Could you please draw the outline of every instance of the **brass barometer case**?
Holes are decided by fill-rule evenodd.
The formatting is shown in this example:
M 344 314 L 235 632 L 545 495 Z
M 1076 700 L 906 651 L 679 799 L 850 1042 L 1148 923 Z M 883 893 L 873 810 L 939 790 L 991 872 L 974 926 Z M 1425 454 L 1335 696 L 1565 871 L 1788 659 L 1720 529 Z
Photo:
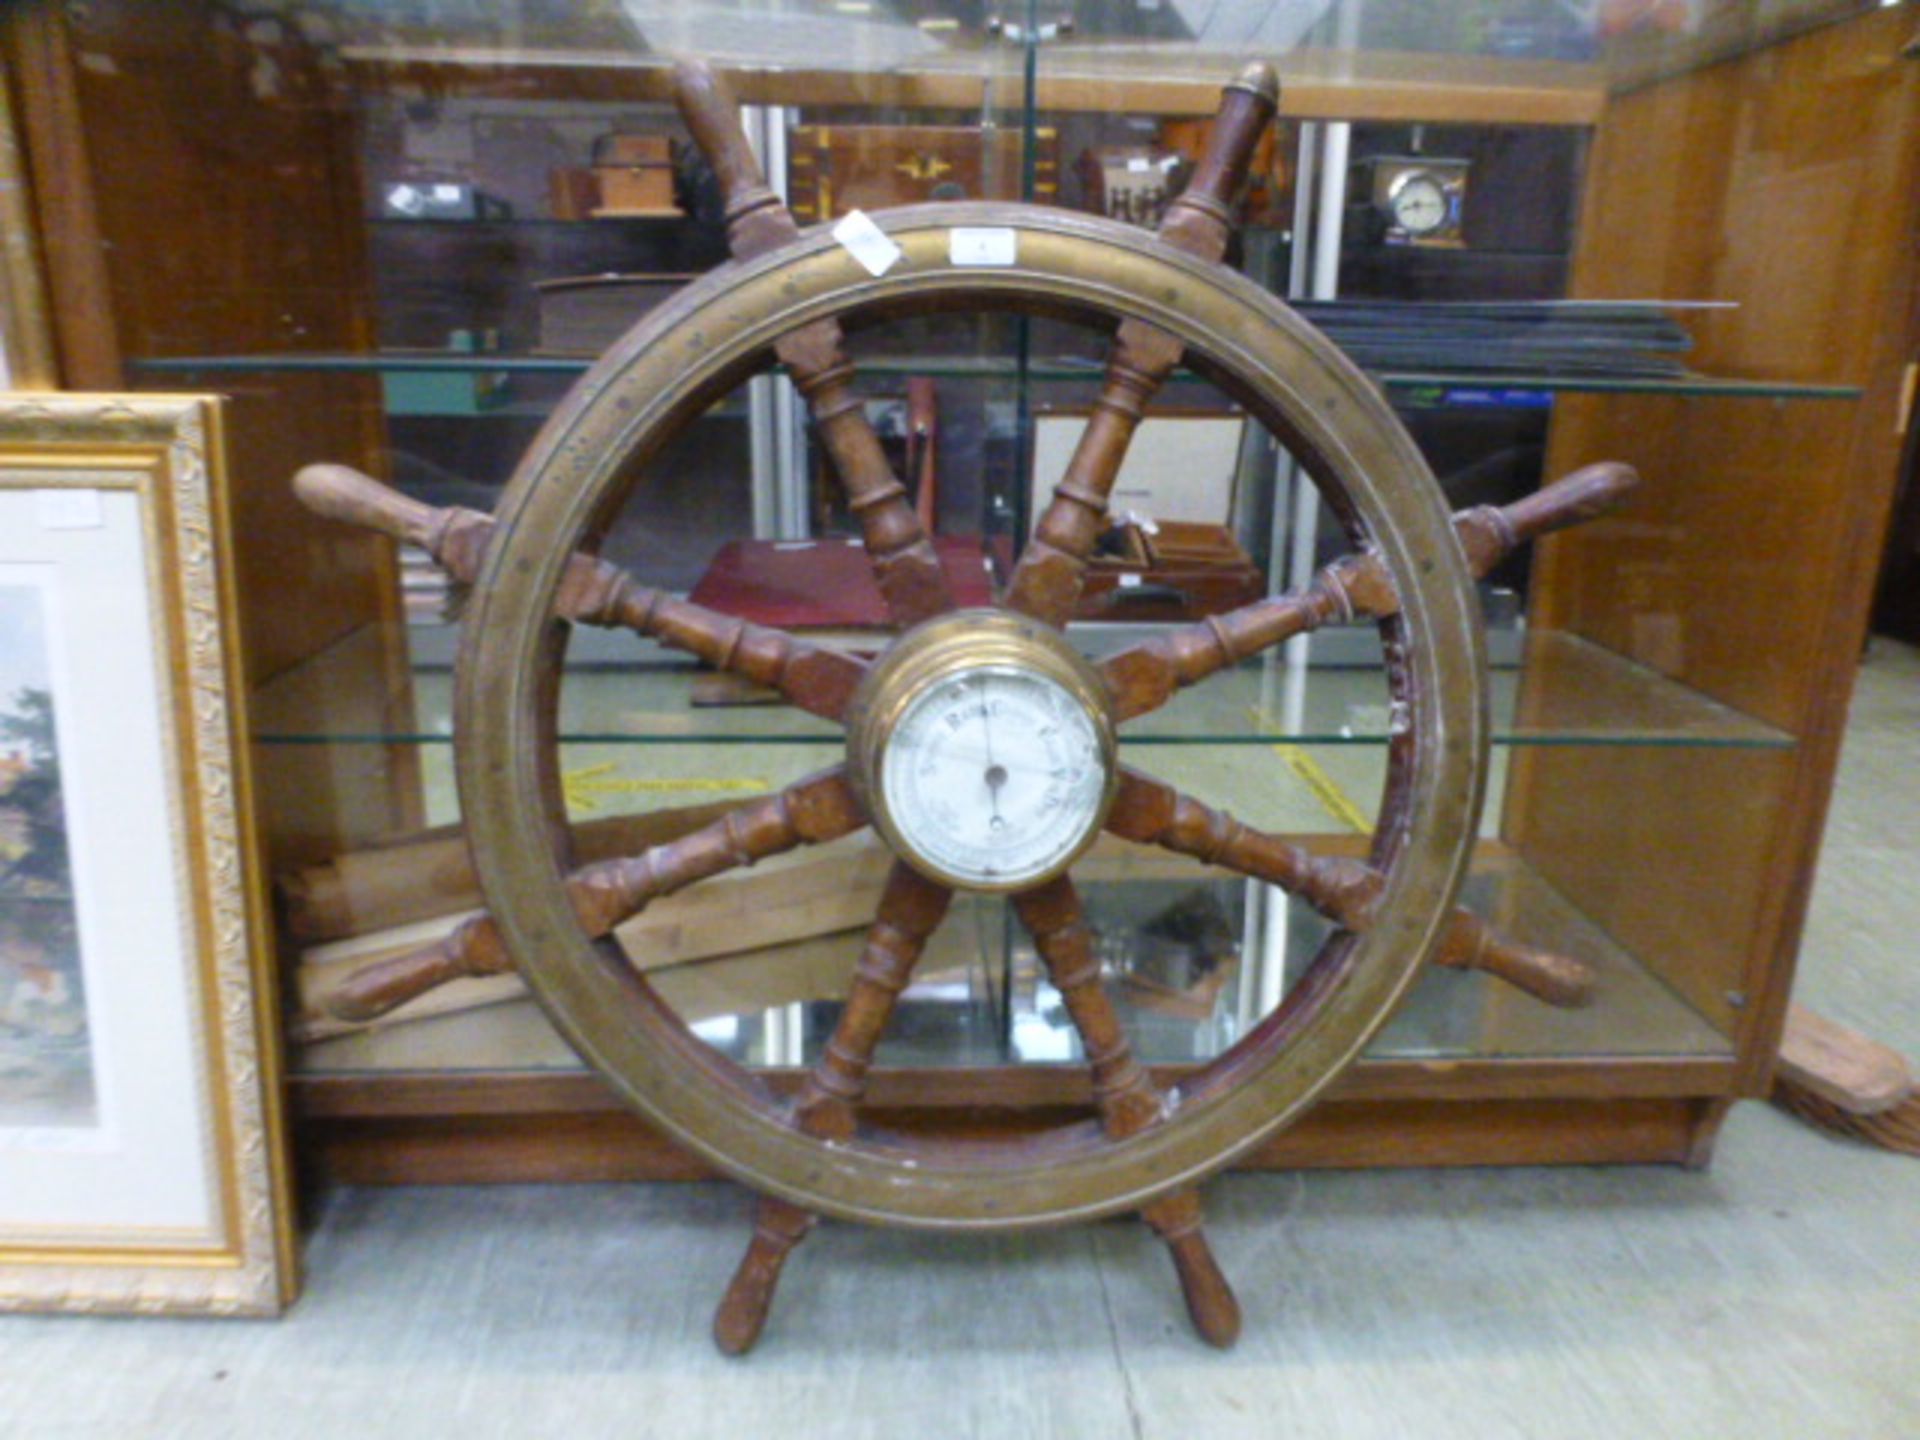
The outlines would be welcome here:
M 978 891 L 1009 892 L 1035 887 L 1064 873 L 1097 838 L 1118 787 L 1116 722 L 1111 691 L 1097 670 L 1054 629 L 1003 609 L 968 609 L 937 617 L 902 636 L 868 671 L 846 713 L 849 777 L 872 823 L 896 854 L 936 882 Z M 1075 809 L 1072 839 L 1039 866 L 990 871 L 944 863 L 898 811 L 899 780 L 889 787 L 886 763 L 904 724 L 930 699 L 953 687 L 982 687 L 963 702 L 970 716 L 997 703 L 988 691 L 994 677 L 1026 678 L 1052 688 L 1084 723 L 1091 740 L 1090 775 L 1065 798 Z M 985 755 L 982 782 L 997 790 L 991 772 L 1004 769 Z M 1003 732 L 1003 748 L 1020 743 L 1020 736 Z M 1008 836 L 1010 848 L 1020 837 Z

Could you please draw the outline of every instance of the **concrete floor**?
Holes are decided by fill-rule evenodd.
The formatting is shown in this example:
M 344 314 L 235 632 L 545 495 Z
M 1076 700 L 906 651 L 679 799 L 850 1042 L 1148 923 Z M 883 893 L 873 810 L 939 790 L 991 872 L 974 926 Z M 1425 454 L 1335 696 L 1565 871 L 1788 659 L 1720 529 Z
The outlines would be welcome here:
M 1212 1236 L 1246 1306 L 1246 1338 L 1224 1357 L 1190 1337 L 1160 1248 L 1135 1224 L 969 1242 L 828 1226 L 795 1260 L 762 1348 L 746 1362 L 721 1360 L 705 1338 L 711 1306 L 741 1247 L 745 1197 L 722 1185 L 338 1191 L 328 1199 L 308 1252 L 308 1294 L 282 1322 L 0 1319 L 0 1436 L 800 1436 L 1395 1437 L 1906 1437 L 1920 1434 L 1920 1163 L 1825 1138 L 1761 1105 L 1744 1105 L 1730 1118 L 1711 1172 L 1606 1169 L 1316 1174 L 1227 1178 L 1211 1187 Z M 1920 1058 L 1920 883 L 1920 652 L 1882 643 L 1871 654 L 1854 708 L 1803 965 L 1802 999 Z

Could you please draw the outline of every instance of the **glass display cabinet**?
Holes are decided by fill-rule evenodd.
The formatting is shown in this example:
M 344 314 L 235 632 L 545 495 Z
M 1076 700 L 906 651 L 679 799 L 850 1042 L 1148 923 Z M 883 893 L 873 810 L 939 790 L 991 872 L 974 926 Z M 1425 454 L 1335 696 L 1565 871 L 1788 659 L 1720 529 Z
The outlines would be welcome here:
M 1920 119 L 1910 8 L 1826 3 L 1626 7 L 1534 3 L 1201 5 L 827 3 L 191 3 L 16 6 L 6 18 L 15 166 L 27 183 L 54 381 L 228 394 L 261 831 L 280 896 L 291 1084 L 307 1159 L 353 1180 L 680 1176 L 701 1166 L 629 1115 L 510 973 L 460 979 L 370 1020 L 336 1013 L 354 974 L 440 939 L 481 901 L 459 839 L 453 673 L 466 594 L 419 553 L 308 513 L 288 484 L 310 462 L 350 465 L 425 505 L 489 511 L 554 410 L 627 326 L 729 257 L 720 183 L 672 105 L 672 57 L 701 56 L 730 87 L 767 179 L 804 227 L 908 204 L 1012 199 L 1154 227 L 1194 170 L 1222 87 L 1254 59 L 1279 70 L 1279 119 L 1255 159 L 1227 262 L 1341 341 L 1415 435 L 1454 509 L 1510 505 L 1592 461 L 1627 461 L 1641 482 L 1620 508 L 1507 561 L 1480 582 L 1491 669 L 1489 789 L 1465 899 L 1512 939 L 1590 967 L 1593 1002 L 1559 1009 L 1481 973 L 1433 968 L 1329 1097 L 1245 1164 L 1704 1162 L 1727 1106 L 1768 1087 L 1913 374 L 1909 310 Z M 859 402 L 950 571 L 984 599 L 1006 584 L 1099 392 L 1108 334 L 1079 320 L 983 308 L 876 317 L 849 329 Z M 647 585 L 866 654 L 880 644 L 849 510 L 788 366 L 768 362 L 643 459 L 596 548 Z M 1143 424 L 1069 640 L 1097 660 L 1311 579 L 1353 540 L 1273 430 L 1204 367 L 1174 373 Z M 838 728 L 655 641 L 580 628 L 568 640 L 554 716 L 560 795 L 585 857 L 668 839 L 837 760 Z M 1361 621 L 1273 647 L 1125 728 L 1120 758 L 1319 854 L 1363 854 L 1402 725 L 1375 626 Z M 858 835 L 689 889 L 627 923 L 620 941 L 707 1043 L 741 1062 L 799 1076 L 832 1033 L 886 870 Z M 1079 869 L 1104 978 L 1135 1051 L 1169 1077 L 1226 1053 L 1297 984 L 1331 922 L 1277 887 L 1105 838 Z M 872 1103 L 911 1127 L 1018 1131 L 1088 1099 L 1080 1038 L 1005 899 L 959 901 L 923 958 L 878 1054 Z

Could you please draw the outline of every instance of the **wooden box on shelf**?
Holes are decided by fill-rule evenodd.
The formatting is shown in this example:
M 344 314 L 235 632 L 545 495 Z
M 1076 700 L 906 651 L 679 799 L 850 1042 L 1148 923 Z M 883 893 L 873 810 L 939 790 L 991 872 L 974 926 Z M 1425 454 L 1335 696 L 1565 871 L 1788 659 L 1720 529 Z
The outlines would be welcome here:
M 1266 591 L 1266 578 L 1225 525 L 1195 522 L 1159 521 L 1148 524 L 1129 522 L 1117 527 L 1114 548 L 1097 553 L 1086 577 L 1076 615 L 1082 620 L 1183 621 L 1225 613 L 1259 599 Z
M 670 137 L 652 134 L 614 134 L 603 137 L 595 146 L 592 171 L 599 199 L 591 214 L 596 218 L 667 216 L 681 214 L 675 199 L 675 181 Z

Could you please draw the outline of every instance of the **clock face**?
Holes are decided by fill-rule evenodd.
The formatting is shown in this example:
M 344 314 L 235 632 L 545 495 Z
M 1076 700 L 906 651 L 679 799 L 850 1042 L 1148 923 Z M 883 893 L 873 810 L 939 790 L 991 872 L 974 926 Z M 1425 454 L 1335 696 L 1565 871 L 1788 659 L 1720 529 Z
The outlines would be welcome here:
M 895 836 L 922 867 L 953 883 L 984 889 L 1015 889 L 1055 874 L 1078 853 L 1101 823 L 1109 772 L 1097 724 L 1073 693 L 1050 677 L 1014 664 L 993 664 L 963 670 L 932 682 L 902 709 L 879 757 L 879 796 Z
M 1394 222 L 1410 235 L 1428 235 L 1444 226 L 1449 217 L 1449 200 L 1441 183 L 1431 174 L 1416 172 L 1404 177 L 1393 190 L 1389 203 Z

